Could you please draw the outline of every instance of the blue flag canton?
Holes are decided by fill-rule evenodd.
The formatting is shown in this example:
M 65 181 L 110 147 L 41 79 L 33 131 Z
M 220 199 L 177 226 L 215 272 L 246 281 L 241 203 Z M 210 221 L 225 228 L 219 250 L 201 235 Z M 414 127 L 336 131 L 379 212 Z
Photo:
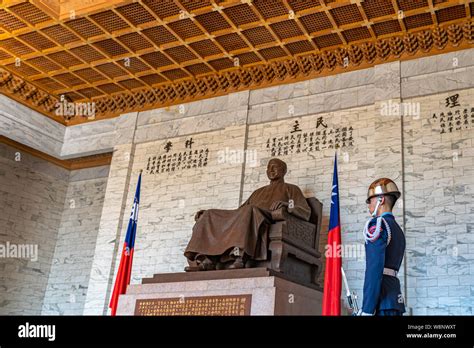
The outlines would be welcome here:
M 329 230 L 331 230 L 336 227 L 340 224 L 339 221 L 340 221 L 339 216 L 339 201 L 338 184 L 337 161 L 337 156 L 335 156 L 334 168 L 333 177 L 333 181 L 331 195 L 331 206 L 330 213 Z

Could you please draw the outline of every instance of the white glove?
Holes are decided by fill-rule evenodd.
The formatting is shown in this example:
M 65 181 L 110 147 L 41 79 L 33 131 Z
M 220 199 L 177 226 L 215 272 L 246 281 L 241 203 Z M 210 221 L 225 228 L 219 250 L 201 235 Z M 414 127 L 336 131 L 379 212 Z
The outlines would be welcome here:
M 357 312 L 356 316 L 373 316 L 373 314 L 363 312 L 362 309 L 359 309 L 358 314 Z

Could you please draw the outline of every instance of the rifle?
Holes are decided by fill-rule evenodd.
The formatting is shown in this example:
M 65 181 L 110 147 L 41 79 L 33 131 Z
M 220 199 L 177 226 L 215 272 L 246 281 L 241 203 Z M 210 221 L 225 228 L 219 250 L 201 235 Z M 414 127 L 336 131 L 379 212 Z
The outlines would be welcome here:
M 357 315 L 358 311 L 359 313 L 359 308 L 357 300 L 357 296 L 354 290 L 351 294 L 351 292 L 349 288 L 346 276 L 344 271 L 342 267 L 341 266 L 341 271 L 346 291 L 346 295 L 349 306 L 350 307 L 352 311 L 352 315 Z

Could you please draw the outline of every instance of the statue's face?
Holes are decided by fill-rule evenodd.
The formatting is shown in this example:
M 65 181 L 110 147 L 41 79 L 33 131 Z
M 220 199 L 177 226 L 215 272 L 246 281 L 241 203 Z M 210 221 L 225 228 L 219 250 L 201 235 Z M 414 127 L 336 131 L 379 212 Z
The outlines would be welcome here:
M 280 162 L 276 161 L 271 161 L 268 163 L 267 170 L 267 175 L 270 180 L 275 180 L 284 177 L 285 173 L 283 165 Z

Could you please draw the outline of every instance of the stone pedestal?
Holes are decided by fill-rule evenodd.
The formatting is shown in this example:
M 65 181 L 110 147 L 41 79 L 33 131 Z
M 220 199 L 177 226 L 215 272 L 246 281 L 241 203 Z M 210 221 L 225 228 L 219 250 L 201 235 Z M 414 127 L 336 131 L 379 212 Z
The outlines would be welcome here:
M 177 273 L 157 274 L 152 278 L 143 279 L 142 284 L 130 285 L 125 295 L 121 295 L 118 304 L 117 315 L 134 315 L 136 307 L 137 300 L 151 299 L 180 299 L 184 301 L 199 298 L 239 295 L 251 295 L 249 315 L 321 315 L 322 293 L 320 288 L 314 285 L 302 285 L 286 279 L 280 274 L 264 268 L 252 268 L 250 269 L 214 271 L 186 273 Z

